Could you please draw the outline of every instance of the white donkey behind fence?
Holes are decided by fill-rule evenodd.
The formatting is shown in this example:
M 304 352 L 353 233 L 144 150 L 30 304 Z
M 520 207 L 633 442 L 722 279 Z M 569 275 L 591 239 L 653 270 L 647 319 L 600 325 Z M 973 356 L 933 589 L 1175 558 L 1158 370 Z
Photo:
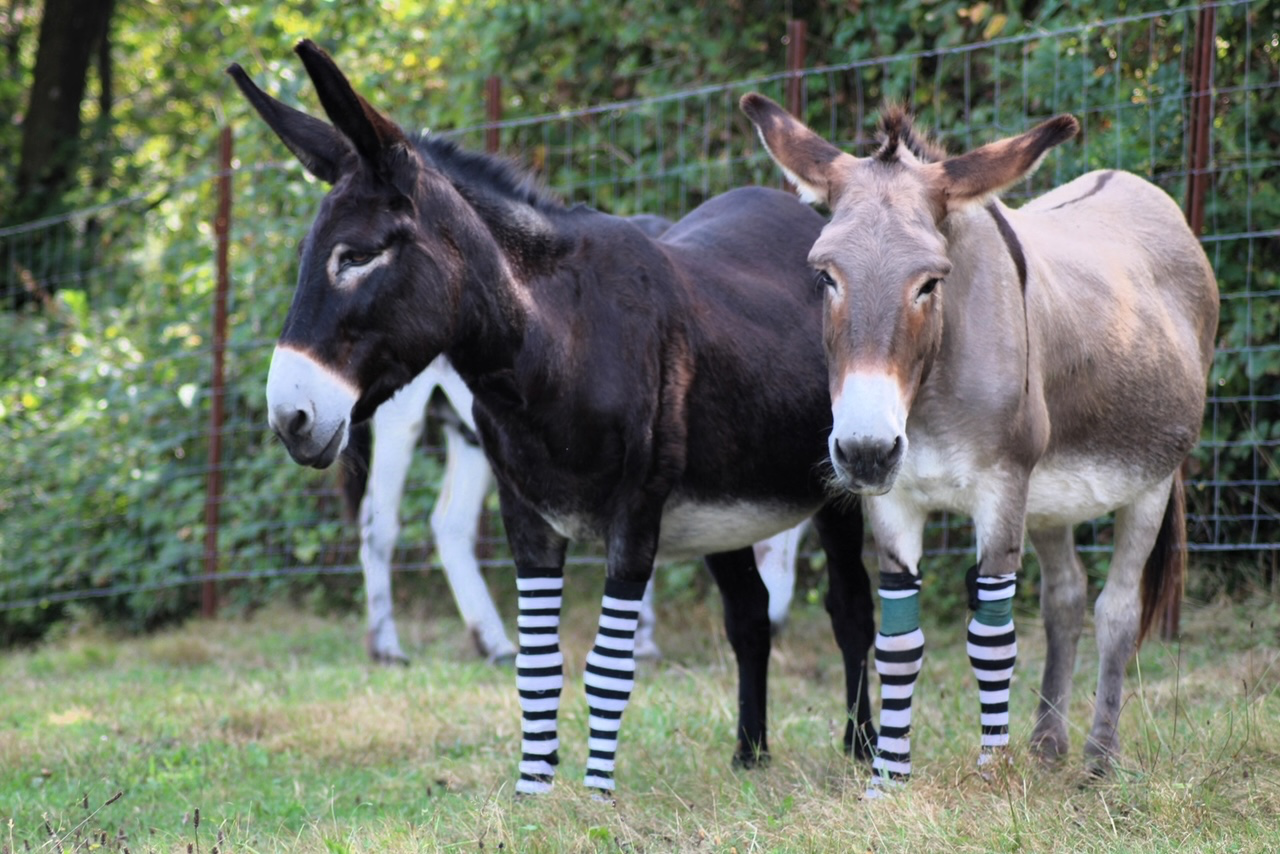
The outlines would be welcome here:
M 492 485 L 492 473 L 477 439 L 471 414 L 472 394 L 444 357 L 440 357 L 378 409 L 372 419 L 373 445 L 368 464 L 367 486 L 359 502 L 360 550 L 368 613 L 367 649 L 372 660 L 382 663 L 407 663 L 393 615 L 391 588 L 391 562 L 400 531 L 400 509 L 412 455 L 421 438 L 432 399 L 438 389 L 447 405 L 429 410 L 440 416 L 445 440 L 445 471 L 430 521 L 436 547 L 461 616 L 477 648 L 489 662 L 512 662 L 517 653 L 481 574 L 476 547 L 485 498 Z M 769 618 L 776 632 L 785 622 L 794 589 L 794 566 L 807 522 L 755 545 L 758 568 L 769 592 Z M 653 582 L 645 592 L 636 639 L 636 658 L 657 658 L 661 655 L 654 637 Z

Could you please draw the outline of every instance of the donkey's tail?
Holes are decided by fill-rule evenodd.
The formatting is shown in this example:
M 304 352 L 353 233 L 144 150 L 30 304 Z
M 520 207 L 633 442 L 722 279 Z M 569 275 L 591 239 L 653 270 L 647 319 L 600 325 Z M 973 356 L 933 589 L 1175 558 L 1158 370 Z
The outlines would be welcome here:
M 1142 580 L 1142 606 L 1138 644 L 1142 643 L 1158 616 L 1162 618 L 1160 635 L 1166 640 L 1176 637 L 1185 578 L 1186 553 L 1187 547 L 1185 513 L 1185 491 L 1180 467 L 1174 474 L 1171 485 L 1169 499 L 1156 541 L 1145 565 Z
M 351 522 L 359 519 L 360 506 L 367 488 L 369 466 L 372 450 L 372 432 L 371 419 L 351 425 L 348 444 L 343 453 L 342 464 L 338 467 L 340 488 L 343 496 L 344 514 Z

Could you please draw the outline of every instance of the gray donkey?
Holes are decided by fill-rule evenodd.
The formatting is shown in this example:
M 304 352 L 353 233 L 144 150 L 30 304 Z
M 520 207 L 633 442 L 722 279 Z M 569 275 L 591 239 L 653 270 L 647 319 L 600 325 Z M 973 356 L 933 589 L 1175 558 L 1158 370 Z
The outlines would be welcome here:
M 1086 577 L 1074 547 L 1072 526 L 1114 510 L 1117 539 L 1109 575 L 1095 608 L 1099 664 L 1095 717 L 1084 751 L 1091 772 L 1104 773 L 1115 755 L 1124 670 L 1164 602 L 1181 595 L 1186 526 L 1179 466 L 1198 440 L 1218 315 L 1218 291 L 1210 265 L 1176 204 L 1156 186 L 1120 170 L 1094 171 L 1013 210 L 994 195 L 1032 172 L 1047 150 L 1077 134 L 1072 116 L 1057 116 L 1026 133 L 951 158 L 915 132 L 906 112 L 892 107 L 881 118 L 882 145 L 867 159 L 844 154 L 760 94 L 741 101 L 768 150 L 806 200 L 826 204 L 833 215 L 808 255 L 826 292 L 824 334 L 834 421 L 828 447 L 837 486 L 863 496 L 878 548 L 882 623 L 876 642 L 876 666 L 882 682 L 882 713 L 870 796 L 910 774 L 911 697 L 924 652 L 918 607 L 923 528 L 928 511 L 951 510 L 974 518 L 978 563 L 970 573 L 969 655 L 980 688 L 983 765 L 1008 743 L 1009 683 L 1017 653 L 1011 603 L 1027 530 L 1043 568 L 1041 600 L 1049 647 L 1032 743 L 1042 757 L 1057 758 L 1069 749 L 1065 715 L 1086 600 Z

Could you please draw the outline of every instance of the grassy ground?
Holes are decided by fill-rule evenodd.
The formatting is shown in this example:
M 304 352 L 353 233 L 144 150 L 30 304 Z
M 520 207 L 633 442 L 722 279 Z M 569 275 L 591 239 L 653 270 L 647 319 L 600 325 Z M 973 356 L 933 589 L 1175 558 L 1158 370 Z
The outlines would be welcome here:
M 515 800 L 511 792 L 520 738 L 513 673 L 486 667 L 475 658 L 454 619 L 428 614 L 401 625 L 415 663 L 408 669 L 379 669 L 366 665 L 357 618 L 327 619 L 282 609 L 245 620 L 198 622 L 151 637 L 119 640 L 87 629 L 34 651 L 11 652 L 0 658 L 0 846 L 9 851 L 495 851 L 1280 851 L 1280 605 L 1272 598 L 1187 606 L 1181 644 L 1149 643 L 1129 673 L 1122 770 L 1106 783 L 1087 781 L 1079 754 L 1091 709 L 1094 652 L 1091 635 L 1084 640 L 1072 712 L 1073 756 L 1063 769 L 1043 770 L 1025 753 L 1044 646 L 1035 614 L 1018 613 L 1022 654 L 1014 684 L 1014 762 L 997 780 L 976 776 L 976 691 L 964 655 L 962 617 L 924 618 L 929 649 L 918 695 L 914 740 L 917 774 L 908 790 L 888 802 L 861 802 L 868 770 L 840 755 L 842 669 L 820 607 L 799 605 L 771 663 L 771 768 L 749 772 L 730 768 L 736 677 L 715 606 L 687 600 L 660 606 L 660 637 L 667 659 L 645 670 L 626 717 L 620 750 L 617 803 L 595 803 L 581 788 L 587 724 L 579 669 L 594 630 L 597 606 L 588 593 L 567 603 L 565 642 L 569 672 L 562 718 L 562 777 L 548 797 Z M 585 575 L 570 586 L 594 591 L 600 581 Z

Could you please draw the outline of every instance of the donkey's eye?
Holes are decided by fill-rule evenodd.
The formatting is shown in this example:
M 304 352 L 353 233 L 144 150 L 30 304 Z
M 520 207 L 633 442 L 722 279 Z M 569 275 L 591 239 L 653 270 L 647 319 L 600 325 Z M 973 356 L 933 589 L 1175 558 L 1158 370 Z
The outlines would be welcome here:
M 925 297 L 934 292 L 934 291 L 941 282 L 941 278 L 930 278 L 921 286 L 916 297 L 921 298 Z
M 833 277 L 825 270 L 816 270 L 814 276 L 814 280 L 815 284 L 823 288 L 836 289 L 836 283 Z
M 369 263 L 376 257 L 376 253 L 365 252 L 354 250 L 345 250 L 339 257 L 339 271 L 354 267 L 360 267 Z

